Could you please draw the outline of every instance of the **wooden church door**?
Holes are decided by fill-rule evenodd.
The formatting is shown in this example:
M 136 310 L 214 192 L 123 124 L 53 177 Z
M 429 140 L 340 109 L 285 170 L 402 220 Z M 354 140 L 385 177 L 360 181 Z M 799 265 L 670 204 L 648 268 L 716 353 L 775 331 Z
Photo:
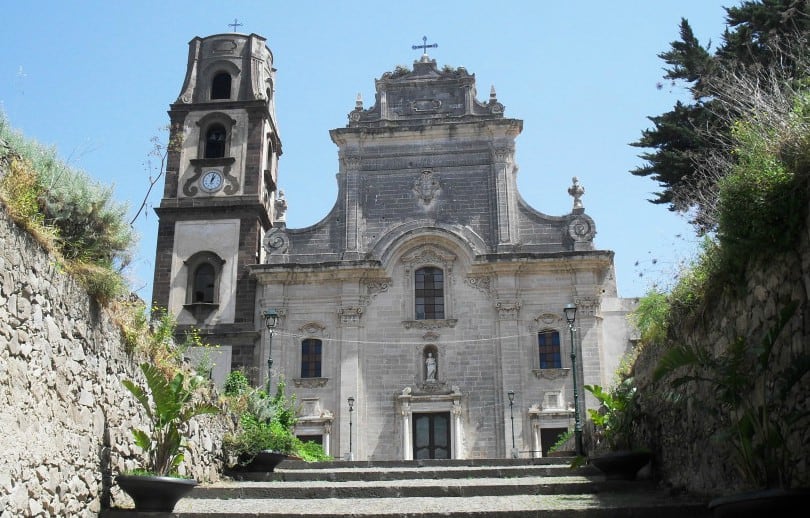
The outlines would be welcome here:
M 413 459 L 451 459 L 450 412 L 446 413 L 422 413 L 413 415 Z

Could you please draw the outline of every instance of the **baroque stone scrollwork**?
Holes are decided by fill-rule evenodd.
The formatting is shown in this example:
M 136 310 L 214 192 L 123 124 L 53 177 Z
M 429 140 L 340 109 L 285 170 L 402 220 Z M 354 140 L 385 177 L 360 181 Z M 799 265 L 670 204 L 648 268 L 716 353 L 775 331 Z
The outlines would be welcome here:
M 518 318 L 518 315 L 521 305 L 520 301 L 506 301 L 500 300 L 496 302 L 495 306 L 498 311 L 499 320 L 514 320 Z
M 494 148 L 493 151 L 493 157 L 496 162 L 507 163 L 511 163 L 513 159 L 513 154 L 514 150 L 510 148 Z
M 476 277 L 470 276 L 465 279 L 465 281 L 468 285 L 480 291 L 485 294 L 490 295 L 492 292 L 492 276 L 480 276 Z
M 303 334 L 311 336 L 316 336 L 327 337 L 327 334 L 325 333 L 326 327 L 318 322 L 309 322 L 298 329 Z
M 545 326 L 550 325 L 561 320 L 562 317 L 559 315 L 551 313 L 543 313 L 534 319 L 536 329 L 539 329 Z
M 431 382 L 427 382 L 421 383 L 417 386 L 416 395 L 427 394 L 448 394 L 452 392 L 447 388 L 447 383 L 442 381 L 435 381 Z
M 289 238 L 283 229 L 276 227 L 267 232 L 264 237 L 263 244 L 264 249 L 270 254 L 287 254 L 289 247 Z
M 403 326 L 407 329 L 429 329 L 454 328 L 457 323 L 457 319 L 445 319 L 443 320 L 413 320 L 403 321 Z
M 365 295 L 363 298 L 363 304 L 368 305 L 372 299 L 381 293 L 389 290 L 390 284 L 390 280 L 364 280 L 365 290 Z
M 445 271 L 445 277 L 449 276 L 452 264 L 456 259 L 455 255 L 437 247 L 428 245 L 421 247 L 405 256 L 402 261 L 413 268 L 416 264 L 437 264 L 442 266 Z
M 592 241 L 595 233 L 592 221 L 589 217 L 583 215 L 571 219 L 568 224 L 568 233 L 570 238 L 575 242 L 583 242 Z
M 340 319 L 341 324 L 346 325 L 358 324 L 362 316 L 363 312 L 363 308 L 354 306 L 346 306 L 348 307 L 343 307 L 338 310 L 338 314 Z
M 328 382 L 330 378 L 319 378 L 293 378 L 294 385 L 298 388 L 320 388 L 325 387 Z
M 575 302 L 577 306 L 578 310 L 578 314 L 585 316 L 595 316 L 596 311 L 600 304 L 600 301 L 598 297 L 575 297 Z
M 440 184 L 437 175 L 430 170 L 423 170 L 420 174 L 414 181 L 413 186 L 413 190 L 417 197 L 423 204 L 428 205 L 433 201 L 440 191 Z
M 414 100 L 409 103 L 410 111 L 419 113 L 420 112 L 424 112 L 429 113 L 436 112 L 442 105 L 442 101 L 437 99 L 423 99 L 419 100 Z
M 568 376 L 570 369 L 568 368 L 552 368 L 548 369 L 533 369 L 532 371 L 538 379 L 556 380 Z
M 434 342 L 438 340 L 440 336 L 439 334 L 432 331 L 427 331 L 422 337 L 423 341 Z

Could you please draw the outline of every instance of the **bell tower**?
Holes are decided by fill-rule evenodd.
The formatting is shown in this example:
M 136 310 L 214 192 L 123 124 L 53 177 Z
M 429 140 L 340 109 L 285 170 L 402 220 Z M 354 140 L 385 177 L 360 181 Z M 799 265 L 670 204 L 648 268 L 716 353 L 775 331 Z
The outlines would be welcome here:
M 257 361 L 259 336 L 254 323 L 256 286 L 247 267 L 261 261 L 263 235 L 274 225 L 278 158 L 282 152 L 275 111 L 273 55 L 262 36 L 227 33 L 190 40 L 186 75 L 179 97 L 169 108 L 170 138 L 163 196 L 157 212 L 159 221 L 153 290 L 153 305 L 176 316 L 179 331 L 192 326 L 200 330 L 206 342 L 223 346 L 230 357 L 230 366 L 250 369 Z

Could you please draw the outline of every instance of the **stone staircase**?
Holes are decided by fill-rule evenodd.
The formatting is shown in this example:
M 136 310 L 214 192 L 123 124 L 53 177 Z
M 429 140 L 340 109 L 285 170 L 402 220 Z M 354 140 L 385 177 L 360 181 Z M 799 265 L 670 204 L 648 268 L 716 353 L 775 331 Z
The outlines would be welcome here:
M 570 459 L 560 458 L 537 459 L 496 459 L 394 462 L 334 462 L 310 464 L 287 460 L 260 481 L 229 481 L 199 486 L 177 504 L 173 513 L 138 513 L 132 510 L 116 509 L 102 511 L 99 518 L 168 517 L 184 518 L 295 517 L 317 518 L 349 516 L 367 518 L 410 517 L 414 518 L 479 517 L 544 517 L 548 518 L 593 517 L 651 518 L 710 517 L 705 500 L 684 495 L 673 495 L 647 480 L 627 481 L 606 480 L 594 467 L 569 468 Z

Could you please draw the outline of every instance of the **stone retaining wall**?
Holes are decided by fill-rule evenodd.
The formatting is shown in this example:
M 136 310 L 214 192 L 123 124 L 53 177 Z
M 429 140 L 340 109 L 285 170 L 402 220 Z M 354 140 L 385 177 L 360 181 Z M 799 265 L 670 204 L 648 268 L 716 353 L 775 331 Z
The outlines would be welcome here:
M 128 505 L 130 499 L 111 482 L 116 473 L 135 467 L 138 456 L 129 431 L 132 426 L 145 427 L 144 415 L 137 403 L 121 383 L 121 379 L 142 379 L 137 362 L 126 354 L 119 331 L 107 313 L 90 299 L 78 283 L 61 271 L 56 260 L 45 252 L 28 234 L 10 221 L 4 207 L 0 204 L 0 446 L 0 517 L 80 516 L 95 516 L 104 505 Z M 203 481 L 217 481 L 221 468 L 221 438 L 229 423 L 219 415 L 195 418 L 190 424 L 190 451 L 182 469 L 189 475 Z
M 663 347 L 649 347 L 642 351 L 635 365 L 635 372 L 643 415 L 641 443 L 649 445 L 654 451 L 657 471 L 663 479 L 674 486 L 709 495 L 729 494 L 743 489 L 743 481 L 731 462 L 732 455 L 729 443 L 712 438 L 718 427 L 703 409 L 717 406 L 717 396 L 704 388 L 692 387 L 695 397 L 689 404 L 673 404 L 664 397 L 661 391 L 669 387 L 664 383 L 652 385 L 652 374 L 662 353 Z M 758 345 L 773 326 L 780 311 L 791 301 L 799 302 L 798 308 L 780 336 L 788 345 L 776 370 L 782 370 L 790 360 L 788 352 L 810 354 L 810 307 L 807 302 L 810 291 L 810 240 L 805 229 L 797 249 L 765 264 L 753 267 L 747 273 L 744 287 L 735 294 L 712 301 L 707 310 L 680 325 L 674 331 L 674 340 L 681 343 L 705 344 L 713 348 L 715 355 L 727 348 L 729 343 L 739 337 L 745 337 L 749 344 Z M 796 468 L 807 476 L 810 459 L 810 431 L 805 427 L 797 427 L 788 439 Z M 809 374 L 805 374 L 804 387 L 797 400 L 788 400 L 785 406 L 810 410 Z

